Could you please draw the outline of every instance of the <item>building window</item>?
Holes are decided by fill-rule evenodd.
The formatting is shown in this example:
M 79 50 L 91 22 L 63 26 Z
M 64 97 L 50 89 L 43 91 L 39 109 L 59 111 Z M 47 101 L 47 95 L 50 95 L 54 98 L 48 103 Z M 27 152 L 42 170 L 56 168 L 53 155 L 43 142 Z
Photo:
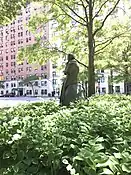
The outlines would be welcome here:
M 16 87 L 16 84 L 15 83 L 11 83 L 11 87 Z
M 115 86 L 115 91 L 116 93 L 120 93 L 120 86 Z
M 15 52 L 15 48 L 11 48 L 11 52 Z
M 13 76 L 11 76 L 11 80 L 15 80 L 17 79 Z
M 3 37 L 0 37 L 0 41 L 3 42 Z
M 35 81 L 34 86 L 38 86 L 38 81 Z
M 11 62 L 11 66 L 15 66 L 17 64 L 15 62 Z
M 11 73 L 15 73 L 15 70 L 13 69 L 11 69 Z
M 19 68 L 18 70 L 19 74 L 21 72 L 21 68 Z
M 3 63 L 1 63 L 0 66 L 0 68 L 3 68 Z
M 1 70 L 0 73 L 1 77 L 3 74 L 3 70 Z
M 41 81 L 41 86 L 47 86 L 47 81 Z
M 15 55 L 11 55 L 11 59 L 15 59 Z
M 18 25 L 18 30 L 22 30 L 23 28 L 23 26 L 22 25 Z
M 57 84 L 57 80 L 55 79 L 53 79 L 52 82 L 53 85 L 56 85 Z
M 0 48 L 3 48 L 3 43 L 1 43 L 0 46 Z
M 7 84 L 6 82 L 6 88 L 10 87 L 9 86 L 8 82 Z
M 53 69 L 54 69 L 58 67 L 54 64 L 52 65 Z
M 47 74 L 42 73 L 41 76 L 42 78 L 47 79 Z
M 8 42 L 6 42 L 5 44 L 6 48 L 8 46 Z
M 4 30 L 0 31 L 0 35 L 3 36 L 3 31 Z
M 1 91 L 1 95 L 5 94 L 3 93 L 5 92 Z
M 106 88 L 104 88 L 106 87 L 102 88 L 102 93 L 106 93 Z
M 7 28 L 5 32 L 7 33 L 5 34 L 9 34 L 9 32 Z
M 10 31 L 13 32 L 15 32 L 15 28 L 13 27 L 11 27 Z
M 105 77 L 101 77 L 100 79 L 102 84 L 103 83 L 105 82 Z
M 6 63 L 6 67 L 8 67 L 8 63 Z
M 6 94 L 8 94 L 8 90 L 6 90 Z
M 32 95 L 32 90 L 27 90 L 26 93 L 28 95 Z
M 8 56 L 6 56 L 6 60 L 8 60 Z
M 26 42 L 28 42 L 28 38 L 26 38 Z
M 41 95 L 47 95 L 47 89 L 42 89 L 41 91 Z
M 0 61 L 3 61 L 3 57 L 0 57 Z
M 35 95 L 38 95 L 38 91 L 39 90 L 35 89 Z
M 18 21 L 18 23 L 23 22 L 21 21 L 23 20 L 21 16 Z
M 15 34 L 11 34 L 11 39 L 15 39 Z
M 101 73 L 104 73 L 104 70 L 101 70 Z
M 6 70 L 6 74 L 10 73 L 8 72 L 10 71 Z
M 56 71 L 53 71 L 52 74 L 53 77 L 57 76 L 56 75 Z
M 30 67 L 26 67 L 26 71 L 27 71 L 31 72 L 32 68 Z
M 3 50 L 0 50 L 0 55 L 3 54 Z

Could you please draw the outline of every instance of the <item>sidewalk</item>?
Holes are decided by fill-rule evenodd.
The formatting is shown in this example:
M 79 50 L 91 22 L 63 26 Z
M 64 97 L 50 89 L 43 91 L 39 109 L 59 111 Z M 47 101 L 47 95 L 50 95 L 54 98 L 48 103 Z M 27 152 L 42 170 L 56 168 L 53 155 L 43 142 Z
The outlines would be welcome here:
M 43 98 L 39 97 L 34 98 L 32 97 L 20 97 L 22 98 L 16 97 L 12 97 L 8 98 L 8 97 L 3 98 L 4 97 L 0 98 L 0 108 L 9 107 L 17 106 L 17 105 L 29 103 L 40 102 L 48 101 L 52 100 L 51 101 L 53 100 L 59 103 L 59 99 L 54 97 Z

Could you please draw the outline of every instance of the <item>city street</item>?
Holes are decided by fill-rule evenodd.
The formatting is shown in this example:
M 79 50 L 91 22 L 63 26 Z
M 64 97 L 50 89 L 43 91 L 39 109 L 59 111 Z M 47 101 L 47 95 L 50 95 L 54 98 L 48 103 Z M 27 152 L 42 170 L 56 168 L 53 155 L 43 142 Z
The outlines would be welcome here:
M 48 97 L 40 98 L 42 97 L 0 97 L 0 108 L 6 107 L 10 107 L 15 106 L 20 104 L 24 104 L 28 103 L 32 102 L 30 103 L 35 102 L 40 102 L 45 101 L 54 100 L 58 102 L 59 102 L 59 99 L 58 98 Z

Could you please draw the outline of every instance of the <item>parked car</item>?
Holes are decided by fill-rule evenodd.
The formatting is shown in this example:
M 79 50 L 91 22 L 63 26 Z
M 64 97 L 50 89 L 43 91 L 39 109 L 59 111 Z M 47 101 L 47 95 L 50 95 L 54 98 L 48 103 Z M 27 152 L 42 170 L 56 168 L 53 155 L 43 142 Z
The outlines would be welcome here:
M 15 94 L 13 93 L 8 93 L 3 95 L 5 96 L 3 97 L 15 97 Z

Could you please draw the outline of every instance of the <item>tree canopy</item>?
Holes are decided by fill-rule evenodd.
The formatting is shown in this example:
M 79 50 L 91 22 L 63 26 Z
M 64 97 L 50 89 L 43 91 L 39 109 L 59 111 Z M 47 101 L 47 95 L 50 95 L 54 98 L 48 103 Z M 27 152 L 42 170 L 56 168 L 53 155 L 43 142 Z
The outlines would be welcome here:
M 15 0 L 1 0 L 0 3 L 0 25 L 3 25 L 8 23 L 12 20 L 15 19 L 16 15 L 18 15 L 20 11 L 22 8 L 22 7 L 26 7 L 27 3 L 31 1 L 23 0 L 17 0 L 19 1 Z
M 68 1 L 69 0 L 58 0 L 54 1 L 54 0 L 47 1 L 47 0 L 42 1 L 43 9 L 41 12 L 34 15 L 29 22 L 29 27 L 32 31 L 36 35 L 37 41 L 33 46 L 28 46 L 27 48 L 23 48 L 19 53 L 18 59 L 26 58 L 25 57 L 32 61 L 46 61 L 51 58 L 59 57 L 67 54 L 68 53 L 73 53 L 79 61 L 81 63 L 88 69 L 88 95 L 90 96 L 95 93 L 95 62 L 96 58 L 99 58 L 99 54 L 110 44 L 111 44 L 113 40 L 123 35 L 126 32 L 123 30 L 116 30 L 116 24 L 112 23 L 112 20 L 118 22 L 122 16 L 119 15 L 119 10 L 124 2 L 119 0 L 104 0 L 100 1 L 90 0 L 89 1 L 85 0 L 75 0 L 77 1 L 72 0 Z M 43 38 L 43 33 L 39 35 L 36 31 L 41 26 L 48 23 L 48 21 L 51 31 L 51 39 L 40 40 Z M 55 44 L 59 42 L 59 45 Z

